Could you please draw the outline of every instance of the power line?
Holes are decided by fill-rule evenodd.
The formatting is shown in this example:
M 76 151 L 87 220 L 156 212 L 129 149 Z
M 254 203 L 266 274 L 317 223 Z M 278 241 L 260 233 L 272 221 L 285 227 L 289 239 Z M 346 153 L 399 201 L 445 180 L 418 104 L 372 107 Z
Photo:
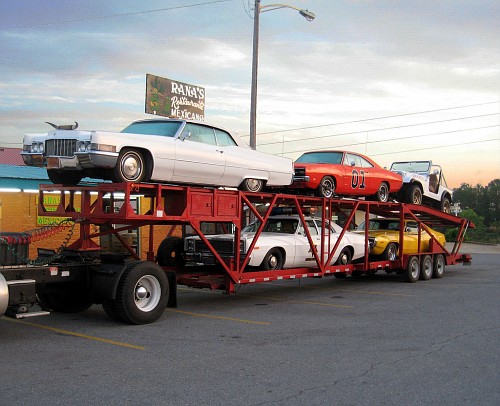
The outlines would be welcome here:
M 370 156 L 374 156 L 389 155 L 399 153 L 397 154 L 402 153 L 418 151 L 429 150 L 434 150 L 436 149 L 452 147 L 466 145 L 476 144 L 489 142 L 496 141 L 498 142 L 500 140 L 497 138 L 493 139 L 491 139 L 478 141 L 474 141 L 463 143 L 454 144 L 439 146 L 435 146 L 416 149 L 414 149 L 402 151 L 399 150 L 395 152 L 390 152 L 375 154 L 370 154 Z
M 310 129 L 320 128 L 324 127 L 340 125 L 358 123 L 362 122 L 379 120 L 383 119 L 400 117 L 407 116 L 430 113 L 451 110 L 472 107 L 474 107 L 492 104 L 496 104 L 500 103 L 500 101 L 492 101 L 494 102 L 489 102 L 474 104 L 453 107 L 438 109 L 417 112 L 397 114 L 398 115 L 383 116 L 356 120 L 344 122 L 325 124 L 321 125 L 296 128 L 266 132 L 258 133 L 257 135 L 271 134 Z M 249 137 L 249 135 L 244 135 L 241 137 Z
M 187 8 L 225 2 L 234 1 L 232 0 L 214 0 L 208 1 L 186 5 L 176 6 L 158 9 L 140 11 L 136 12 L 125 13 L 121 13 L 104 16 L 92 17 L 76 19 L 64 20 L 60 20 L 52 22 L 47 23 L 30 25 L 25 26 L 9 27 L 3 29 L 5 30 L 27 28 L 40 27 L 44 26 L 57 25 L 64 23 L 68 23 L 88 21 L 95 20 L 113 18 L 119 17 L 145 14 Z
M 348 144 L 341 145 L 333 147 L 314 148 L 317 150 L 328 150 L 335 149 L 360 145 L 372 144 L 376 143 L 396 141 L 400 140 L 416 138 L 447 134 L 454 133 L 470 131 L 499 127 L 500 125 L 495 125 L 479 127 L 465 129 L 445 131 L 436 133 L 424 134 L 388 139 L 380 140 L 376 140 L 368 142 L 360 142 Z M 307 149 L 305 150 L 299 150 L 284 152 L 283 155 L 293 154 L 299 152 L 307 152 L 312 149 Z
M 359 131 L 319 136 L 303 139 L 289 139 L 285 142 L 302 142 L 312 140 L 342 136 L 348 135 L 361 134 L 380 131 L 411 127 L 432 124 L 462 120 L 490 116 L 499 115 L 500 113 L 490 113 L 488 114 L 479 115 L 473 116 L 463 117 L 420 123 L 404 125 L 367 130 L 361 130 Z M 282 141 L 274 141 L 276 142 L 262 143 L 258 146 L 264 146 L 268 145 L 281 144 L 284 142 Z

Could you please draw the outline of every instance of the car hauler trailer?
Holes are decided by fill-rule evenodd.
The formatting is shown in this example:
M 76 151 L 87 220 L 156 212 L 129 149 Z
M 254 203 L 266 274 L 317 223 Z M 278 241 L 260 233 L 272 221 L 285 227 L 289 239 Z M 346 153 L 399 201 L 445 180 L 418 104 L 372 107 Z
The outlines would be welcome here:
M 473 226 L 469 221 L 427 207 L 400 203 L 383 203 L 360 200 L 321 198 L 272 193 L 253 193 L 231 190 L 144 183 L 105 183 L 86 186 L 40 185 L 38 215 L 61 217 L 79 225 L 79 236 L 75 242 L 56 251 L 40 251 L 35 261 L 20 256 L 18 249 L 4 238 L 0 239 L 2 249 L 19 258 L 22 263 L 0 267 L 0 314 L 20 318 L 43 314 L 48 310 L 67 312 L 84 311 L 93 304 L 101 304 L 111 319 L 133 324 L 151 323 L 160 318 L 167 306 L 176 306 L 176 288 L 178 284 L 198 288 L 218 289 L 230 294 L 239 285 L 285 279 L 368 274 L 383 270 L 400 274 L 408 281 L 442 276 L 446 265 L 470 264 L 470 255 L 458 253 L 467 228 Z M 247 266 L 268 218 L 277 211 L 294 213 L 304 222 L 306 216 L 313 216 L 322 224 L 320 239 L 314 241 L 309 230 L 304 226 L 312 267 L 265 270 Z M 409 218 L 418 224 L 418 247 L 416 253 L 406 254 L 403 249 L 396 258 L 389 260 L 370 257 L 368 229 L 364 231 L 364 258 L 353 263 L 335 264 L 334 257 L 344 234 L 355 227 L 355 221 L 367 221 L 374 216 L 398 218 L 401 224 Z M 196 266 L 183 261 L 182 238 L 172 235 L 175 228 L 193 230 L 215 258 L 214 266 Z M 421 234 L 431 228 L 450 228 L 458 228 L 458 236 L 450 251 L 432 236 L 427 251 L 421 249 Z M 146 259 L 142 260 L 120 232 L 145 227 L 148 237 Z M 258 220 L 254 240 L 245 252 L 240 251 L 240 232 L 250 219 Z M 103 250 L 96 239 L 110 235 L 116 236 L 127 253 Z M 232 244 L 221 246 L 211 242 L 210 234 L 218 230 L 233 234 Z M 170 235 L 164 239 L 155 254 L 155 226 L 170 225 Z M 333 244 L 330 228 L 326 226 L 332 220 L 343 225 L 339 237 Z M 44 198 L 47 194 L 59 194 L 59 205 L 54 209 L 45 207 Z M 130 201 L 141 196 L 143 209 L 138 214 Z M 400 227 L 399 242 L 403 242 L 404 227 Z M 43 311 L 29 311 L 37 303 Z

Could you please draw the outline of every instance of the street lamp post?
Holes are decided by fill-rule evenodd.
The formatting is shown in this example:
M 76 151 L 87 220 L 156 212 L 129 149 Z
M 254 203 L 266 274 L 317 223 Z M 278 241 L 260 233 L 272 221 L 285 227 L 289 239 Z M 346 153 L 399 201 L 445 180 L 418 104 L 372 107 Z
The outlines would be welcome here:
M 314 20 L 316 16 L 312 12 L 292 6 L 284 4 L 272 4 L 264 6 L 261 6 L 261 0 L 255 0 L 254 17 L 253 46 L 252 72 L 251 95 L 250 122 L 250 146 L 252 149 L 256 149 L 256 119 L 257 97 L 257 83 L 258 61 L 259 33 L 259 21 L 260 13 L 274 10 L 282 8 L 288 8 L 296 10 L 308 21 Z

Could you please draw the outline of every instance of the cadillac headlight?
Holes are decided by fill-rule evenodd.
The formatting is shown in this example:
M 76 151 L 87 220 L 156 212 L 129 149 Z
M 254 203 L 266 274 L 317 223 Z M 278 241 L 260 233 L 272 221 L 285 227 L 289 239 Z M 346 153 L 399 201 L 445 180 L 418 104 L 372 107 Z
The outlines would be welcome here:
M 39 154 L 43 154 L 44 150 L 44 143 L 42 142 L 33 142 L 32 144 L 29 152 Z M 28 148 L 31 146 L 27 146 Z
M 90 142 L 88 141 L 78 141 L 77 144 L 77 152 L 81 152 L 80 153 L 84 152 L 88 152 L 90 149 Z

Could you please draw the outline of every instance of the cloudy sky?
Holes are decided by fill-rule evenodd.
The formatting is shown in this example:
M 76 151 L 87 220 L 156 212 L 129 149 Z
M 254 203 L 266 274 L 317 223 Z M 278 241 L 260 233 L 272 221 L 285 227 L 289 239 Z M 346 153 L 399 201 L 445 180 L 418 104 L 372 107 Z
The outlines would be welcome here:
M 293 158 L 310 149 L 340 148 L 365 153 L 385 167 L 398 160 L 430 159 L 444 168 L 449 185 L 456 188 L 463 182 L 484 185 L 500 175 L 500 3 L 496 0 L 288 0 L 288 4 L 314 12 L 317 18 L 310 23 L 290 8 L 261 13 L 260 23 L 259 83 L 257 125 L 257 145 L 259 150 Z M 147 73 L 206 87 L 206 120 L 237 132 L 248 142 L 254 0 L 26 0 L 22 1 L 0 0 L 0 147 L 21 147 L 23 133 L 49 131 L 46 121 L 62 124 L 78 121 L 81 129 L 119 131 L 132 120 L 144 118 L 145 78 Z M 263 0 L 262 6 L 275 2 Z

